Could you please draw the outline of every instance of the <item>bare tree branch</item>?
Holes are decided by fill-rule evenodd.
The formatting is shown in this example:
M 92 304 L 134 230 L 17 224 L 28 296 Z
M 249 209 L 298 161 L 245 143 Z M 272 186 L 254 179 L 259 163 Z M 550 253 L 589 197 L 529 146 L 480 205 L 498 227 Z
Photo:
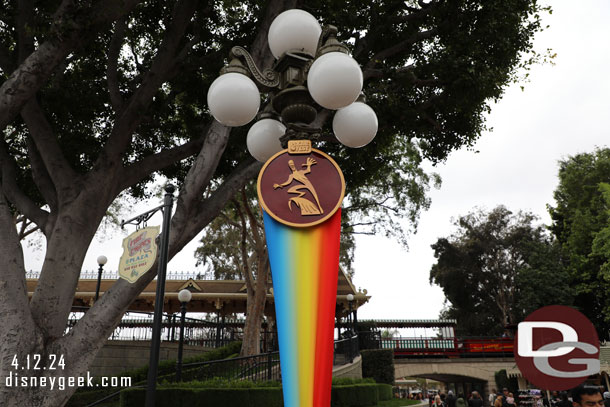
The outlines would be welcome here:
M 30 164 L 32 169 L 32 175 L 34 182 L 44 199 L 48 204 L 52 213 L 57 207 L 58 202 L 57 199 L 57 194 L 52 181 L 43 162 L 32 138 L 33 137 L 28 137 L 27 141 L 28 147 L 28 156 L 30 160 Z M 25 227 L 26 223 L 24 220 L 23 224 Z
M 181 0 L 175 5 L 171 24 L 167 30 L 149 71 L 145 74 L 139 87 L 125 104 L 124 108 L 118 116 L 104 151 L 97 160 L 96 166 L 99 167 L 102 162 L 106 161 L 115 162 L 119 161 L 121 155 L 129 145 L 135 130 L 142 121 L 143 113 L 152 101 L 153 97 L 158 91 L 159 87 L 168 79 L 168 74 L 177 62 L 176 55 L 178 46 L 182 39 L 187 26 L 195 10 L 196 0 Z M 102 167 L 98 170 L 105 171 Z
M 103 339 L 99 341 L 78 340 L 74 341 L 74 338 L 89 338 L 94 331 L 99 338 L 105 338 L 110 334 L 135 297 L 153 280 L 156 274 L 157 264 L 155 263 L 149 272 L 131 285 L 126 280 L 120 279 L 112 286 L 78 322 L 69 334 L 60 339 L 59 343 L 71 343 L 70 347 L 66 352 L 78 354 L 95 354 L 103 344 Z M 198 217 L 188 220 L 187 226 L 179 229 L 174 227 L 174 219 L 172 225 L 169 255 L 170 259 L 198 234 L 209 222 L 215 218 L 230 199 L 246 182 L 254 177 L 261 168 L 262 164 L 254 161 L 247 161 L 238 167 L 209 198 L 200 203 Z
M 40 153 L 46 169 L 56 188 L 57 193 L 61 195 L 61 189 L 69 187 L 77 176 L 65 158 L 59 145 L 55 134 L 43 111 L 35 97 L 33 97 L 23 108 L 21 115 L 25 122 L 36 145 L 37 149 Z
M 28 304 L 28 297 L 25 279 L 22 247 L 19 241 L 10 208 L 4 196 L 0 190 L 0 235 L 0 321 L 2 321 L 2 329 L 0 329 L 0 377 L 7 377 L 9 372 L 10 360 L 16 353 L 27 352 L 30 345 L 37 340 L 36 329 Z M 2 385 L 0 389 L 0 400 L 5 400 L 6 386 Z M 28 332 L 26 342 L 18 333 L 23 331 Z
M 0 86 L 0 129 L 4 129 L 21 110 L 24 105 L 47 81 L 58 65 L 71 52 L 88 36 L 84 34 L 94 32 L 105 24 L 125 14 L 135 6 L 140 0 L 100 0 L 88 10 L 74 6 L 71 1 L 63 1 L 54 16 L 54 22 L 51 32 L 50 39 L 44 42 L 22 62 L 18 68 L 14 70 L 6 81 Z
M 170 249 L 170 252 L 175 247 L 182 247 L 191 240 L 210 222 L 218 215 L 225 205 L 237 192 L 246 182 L 254 178 L 258 173 L 263 164 L 252 160 L 248 160 L 235 169 L 231 174 L 210 197 L 199 202 L 197 208 L 193 211 L 193 215 L 183 227 L 180 236 L 176 236 L 176 240 Z
M 419 2 L 420 8 L 405 6 L 404 8 L 411 12 L 408 14 L 388 17 L 388 21 L 390 24 L 399 23 L 411 22 L 422 18 L 428 15 L 435 8 L 433 7 L 441 3 L 438 1 L 432 1 L 428 3 Z
M 374 68 L 385 59 L 408 50 L 413 44 L 434 37 L 438 31 L 436 28 L 425 31 L 419 32 L 400 42 L 390 47 L 376 53 L 365 66 L 364 71 L 369 70 Z
M 203 136 L 170 149 L 164 150 L 158 153 L 148 156 L 137 162 L 123 169 L 123 174 L 120 178 L 119 188 L 121 191 L 131 186 L 136 184 L 151 174 L 190 156 L 196 154 L 201 148 L 203 144 Z
M 0 69 L 2 69 L 7 76 L 11 74 L 14 69 L 11 54 L 9 50 L 4 44 L 0 43 Z
M 110 99 L 115 112 L 118 113 L 122 108 L 124 102 L 120 92 L 120 89 L 118 77 L 118 61 L 120 54 L 127 25 L 126 22 L 126 18 L 121 18 L 116 22 L 108 52 L 107 77 Z
M 285 10 L 289 9 L 296 8 L 297 4 L 297 0 L 271 0 L 267 2 L 265 14 L 261 22 L 257 35 L 251 45 L 251 54 L 259 68 L 266 67 L 270 67 L 274 62 L 274 58 L 269 49 L 268 45 L 268 30 L 275 17 Z
M 44 231 L 48 217 L 48 213 L 40 208 L 22 191 L 17 183 L 15 164 L 11 157 L 9 156 L 6 143 L 2 139 L 0 142 L 0 165 L 2 189 L 5 195 L 17 208 L 20 212 L 33 221 Z
M 239 228 L 240 226 L 240 225 L 232 220 L 223 212 L 222 212 L 218 215 L 220 216 L 224 219 L 226 223 L 236 228 Z
M 238 201 L 232 198 L 232 202 L 235 207 L 240 220 L 240 227 L 241 235 L 240 246 L 241 262 L 243 265 L 244 273 L 247 289 L 250 293 L 254 292 L 254 279 L 247 252 L 247 226 L 245 218 L 240 205 Z
M 35 225 L 34 227 L 29 229 L 20 231 L 19 236 L 18 236 L 21 241 L 33 233 L 41 229 L 39 227 Z M 28 224 L 28 226 L 33 223 L 29 222 Z
M 213 176 L 222 155 L 227 145 L 231 128 L 226 127 L 215 121 L 210 125 L 206 130 L 204 143 L 194 163 L 188 172 L 182 185 L 176 206 L 176 210 L 173 219 L 174 225 L 186 225 L 189 219 L 197 215 L 198 205 Z M 225 203 L 232 197 L 230 196 L 225 199 Z
M 27 56 L 31 54 L 34 50 L 34 38 L 32 34 L 33 20 L 34 5 L 32 0 L 18 0 L 17 27 L 17 35 L 18 63 L 23 62 Z

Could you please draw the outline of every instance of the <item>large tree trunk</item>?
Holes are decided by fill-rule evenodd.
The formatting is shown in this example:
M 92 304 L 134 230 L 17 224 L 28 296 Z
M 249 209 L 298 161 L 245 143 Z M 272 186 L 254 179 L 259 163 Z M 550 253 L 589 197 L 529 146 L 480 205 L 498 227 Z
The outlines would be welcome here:
M 80 193 L 74 201 L 64 205 L 57 215 L 50 218 L 47 246 L 41 276 L 31 301 L 28 301 L 22 250 L 14 223 L 9 225 L 10 210 L 0 193 L 0 319 L 2 326 L 0 337 L 0 405 L 4 407 L 54 407 L 64 405 L 77 388 L 59 388 L 59 381 L 71 377 L 86 376 L 87 369 L 104 341 L 94 337 L 79 339 L 84 342 L 88 341 L 92 344 L 86 353 L 72 351 L 76 346 L 70 335 L 64 336 L 67 322 L 85 254 L 107 207 L 102 188 L 93 191 L 79 188 Z M 18 377 L 46 377 L 47 383 L 55 382 L 54 388 L 46 387 L 16 386 Z M 66 368 L 47 369 L 52 358 L 64 358 Z M 39 369 L 34 369 L 34 359 L 40 357 Z M 27 358 L 32 362 L 28 370 Z
M 41 156 L 32 164 L 35 181 L 51 208 L 48 212 L 41 209 L 19 189 L 9 154 L 0 155 L 0 379 L 0 407 L 56 407 L 64 405 L 77 387 L 54 388 L 6 387 L 5 377 L 18 373 L 12 364 L 15 355 L 19 362 L 19 376 L 32 376 L 52 378 L 86 377 L 89 366 L 132 302 L 156 275 L 156 265 L 133 285 L 120 278 L 78 322 L 69 333 L 65 334 L 66 325 L 85 254 L 98 226 L 111 202 L 120 192 L 141 181 L 151 174 L 175 162 L 199 153 L 181 188 L 172 222 L 170 240 L 170 259 L 209 223 L 244 184 L 258 173 L 260 163 L 243 162 L 210 193 L 210 184 L 227 143 L 230 130 L 215 122 L 202 135 L 201 140 L 174 147 L 125 166 L 123 157 L 133 134 L 158 88 L 169 76 L 176 60 L 186 23 L 194 11 L 195 1 L 177 2 L 174 20 L 151 68 L 114 123 L 113 130 L 97 161 L 86 175 L 77 175 L 62 158 L 56 135 L 32 102 L 28 104 L 53 70 L 80 41 L 79 29 L 75 29 L 67 42 L 44 43 L 0 86 L 0 128 L 4 128 L 21 111 L 35 143 L 31 150 Z M 47 239 L 45 259 L 38 285 L 30 302 L 27 293 L 22 249 L 7 200 L 40 227 Z M 98 26 L 111 22 L 131 9 L 139 0 L 97 2 L 86 24 Z M 261 32 L 254 41 L 253 54 L 256 60 L 266 67 L 273 58 L 266 46 L 266 31 L 273 17 L 290 5 L 286 2 L 270 1 Z M 20 369 L 27 356 L 41 355 L 41 368 L 49 361 L 49 354 L 64 357 L 65 369 L 47 370 Z M 260 328 L 266 288 L 260 290 L 263 301 L 256 326 Z M 43 173 L 36 173 L 36 169 L 44 169 Z
M 253 294 L 249 289 L 247 295 L 247 311 L 244 329 L 244 336 L 240 356 L 250 356 L 260 353 L 260 340 L 261 324 L 263 319 L 266 302 L 267 288 L 267 272 L 265 271 L 258 276 L 255 290 Z

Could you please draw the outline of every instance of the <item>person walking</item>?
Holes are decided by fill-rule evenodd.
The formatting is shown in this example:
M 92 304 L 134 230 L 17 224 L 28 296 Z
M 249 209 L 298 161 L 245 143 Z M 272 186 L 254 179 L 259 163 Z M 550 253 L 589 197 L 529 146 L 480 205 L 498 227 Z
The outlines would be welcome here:
M 431 407 L 445 407 L 445 405 L 442 401 L 440 396 L 438 395 L 437 394 L 434 398 L 434 400 Z
M 471 407 L 483 407 L 483 401 L 480 395 L 477 391 L 473 391 L 471 397 L 468 401 L 468 406 Z
M 497 390 L 494 388 L 493 388 L 490 393 L 488 397 L 489 405 L 492 406 L 493 406 L 497 396 Z
M 568 394 L 565 392 L 561 392 L 559 395 L 560 400 L 557 402 L 556 406 L 559 407 L 572 407 L 572 403 L 568 400 Z M 610 392 L 607 392 L 603 395 L 608 394 L 608 399 L 604 400 L 610 401 Z M 610 403 L 606 404 L 604 405 L 610 407 Z
M 445 403 L 447 407 L 456 407 L 456 402 L 457 400 L 453 393 L 453 391 L 449 390 L 446 398 L 445 399 Z

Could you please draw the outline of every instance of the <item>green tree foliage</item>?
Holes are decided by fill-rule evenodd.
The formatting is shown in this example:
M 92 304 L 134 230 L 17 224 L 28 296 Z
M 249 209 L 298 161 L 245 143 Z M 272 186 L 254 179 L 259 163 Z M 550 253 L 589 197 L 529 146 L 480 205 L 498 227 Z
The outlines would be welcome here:
M 553 304 L 570 304 L 572 300 L 571 290 L 568 284 L 568 276 L 562 264 L 558 247 L 542 226 L 534 224 L 536 217 L 530 213 L 519 212 L 514 214 L 502 205 L 488 212 L 477 210 L 459 218 L 455 223 L 457 231 L 449 238 L 440 238 L 432 246 L 437 260 L 430 272 L 430 282 L 441 286 L 449 303 L 442 316 L 458 319 L 458 333 L 464 335 L 501 335 L 506 324 L 517 323 L 530 313 L 541 306 Z
M 548 208 L 552 221 L 551 229 L 561 244 L 567 263 L 570 276 L 570 281 L 576 292 L 575 304 L 595 325 L 601 338 L 610 339 L 610 299 L 606 294 L 610 289 L 610 194 L 608 184 L 610 180 L 610 149 L 606 148 L 589 153 L 576 154 L 559 162 L 559 184 L 554 193 L 556 205 Z
M 384 233 L 405 243 L 406 233 L 415 228 L 419 213 L 430 205 L 425 190 L 441 181 L 434 175 L 427 174 L 419 167 L 424 157 L 436 162 L 444 160 L 451 151 L 462 146 L 471 146 L 485 128 L 484 114 L 490 110 L 490 102 L 500 99 L 506 85 L 515 79 L 517 68 L 528 66 L 534 59 L 531 47 L 533 34 L 540 29 L 539 13 L 544 9 L 534 0 L 497 0 L 481 2 L 455 1 L 408 2 L 405 7 L 396 2 L 374 1 L 343 2 L 309 1 L 296 4 L 312 13 L 323 22 L 340 25 L 340 38 L 352 45 L 354 58 L 363 66 L 368 102 L 378 112 L 380 128 L 376 141 L 362 149 L 344 149 L 328 132 L 322 145 L 338 161 L 346 176 L 349 200 L 344 210 L 360 233 Z M 40 108 L 48 118 L 64 156 L 76 171 L 84 174 L 92 168 L 113 132 L 117 132 L 115 120 L 138 93 L 146 73 L 154 70 L 175 10 L 168 3 L 157 0 L 140 3 L 129 15 L 117 20 L 112 28 L 91 37 L 68 57 L 38 94 Z M 141 106 L 140 117 L 126 124 L 134 134 L 123 156 L 123 165 L 136 163 L 143 158 L 183 143 L 197 149 L 207 117 L 206 89 L 216 77 L 230 47 L 236 44 L 250 45 L 252 32 L 257 29 L 268 4 L 260 1 L 221 1 L 212 3 L 199 2 L 180 39 L 173 62 L 156 74 L 167 79 L 151 92 L 151 104 Z M 32 180 L 32 169 L 27 161 L 28 130 L 20 119 L 5 129 L 7 148 L 20 158 L 18 177 L 27 182 L 29 194 L 45 203 Z M 236 129 L 215 175 L 220 181 L 248 157 L 245 147 L 245 129 Z M 31 16 L 31 32 L 40 43 L 50 36 L 49 20 L 57 2 L 47 2 Z M 186 154 L 155 169 L 180 184 L 193 160 Z M 0 40 L 9 51 L 20 47 L 17 30 L 0 29 Z M 152 172 L 124 186 L 137 196 L 144 194 L 146 183 L 152 180 Z M 9 22 L 19 11 L 14 3 L 6 2 L 0 18 Z M 8 57 L 0 67 L 5 79 L 19 61 L 18 56 Z M 398 218 L 408 218 L 410 227 L 402 228 Z
M 263 221 L 260 210 L 258 210 L 258 200 L 254 183 L 250 183 L 232 202 L 223 209 L 219 216 L 212 221 L 205 230 L 201 239 L 201 244 L 196 250 L 195 255 L 197 259 L 197 264 L 205 265 L 205 275 L 215 279 L 245 279 L 244 272 L 243 257 L 239 243 L 242 238 L 243 231 L 239 211 L 245 206 L 244 199 L 248 204 L 250 212 L 255 219 L 255 223 L 259 230 L 259 234 L 264 235 Z M 353 233 L 350 233 L 350 225 L 344 222 L 341 236 L 340 257 L 340 265 L 349 276 L 353 275 L 352 264 L 355 245 Z M 256 243 L 249 222 L 246 226 L 246 239 L 245 248 L 247 256 L 252 263 L 256 250 Z M 258 270 L 253 270 L 254 276 L 257 275 Z
M 452 150 L 472 145 L 484 129 L 484 116 L 519 69 L 532 63 L 532 38 L 540 28 L 541 7 L 537 0 L 374 1 L 283 0 L 180 0 L 0 1 L 0 182 L 0 310 L 1 359 L 32 354 L 64 354 L 72 376 L 83 374 L 126 309 L 154 277 L 154 267 L 133 285 L 120 278 L 68 333 L 65 329 L 85 255 L 112 202 L 125 190 L 138 198 L 158 173 L 179 185 L 172 222 L 169 252 L 171 258 L 210 223 L 236 194 L 261 168 L 245 151 L 246 128 L 229 129 L 210 119 L 205 95 L 233 45 L 246 46 L 261 69 L 271 67 L 274 61 L 267 45 L 267 31 L 272 19 L 287 8 L 305 8 L 323 22 L 339 26 L 340 39 L 347 42 L 364 72 L 364 91 L 379 117 L 379 136 L 362 150 L 342 147 L 327 130 L 318 146 L 334 157 L 343 169 L 348 187 L 345 206 L 346 230 L 356 233 L 385 233 L 402 239 L 416 227 L 418 215 L 430 205 L 427 190 L 439 180 L 422 170 L 421 160 L 443 161 Z M 30 299 L 25 291 L 23 256 L 14 214 L 30 220 L 46 237 L 45 258 L 36 289 Z M 45 389 L 0 389 L 0 405 L 49 407 L 64 404 L 71 393 Z M 329 125 L 333 113 L 321 109 L 316 125 Z M 0 376 L 7 374 L 8 365 L 0 364 Z M 406 228 L 400 228 L 400 218 L 407 218 Z
M 602 264 L 601 269 L 605 280 L 610 280 L 610 184 L 601 182 L 599 185 L 599 189 L 603 196 L 605 201 L 606 213 L 607 216 L 605 225 L 595 236 L 593 242 L 592 253 L 594 256 L 598 256 L 604 259 L 604 264 Z
M 362 361 L 362 374 L 363 378 L 373 378 L 378 383 L 382 383 L 393 384 L 395 379 L 394 360 L 393 350 L 389 349 L 377 349 L 373 350 L 365 350 L 361 351 Z

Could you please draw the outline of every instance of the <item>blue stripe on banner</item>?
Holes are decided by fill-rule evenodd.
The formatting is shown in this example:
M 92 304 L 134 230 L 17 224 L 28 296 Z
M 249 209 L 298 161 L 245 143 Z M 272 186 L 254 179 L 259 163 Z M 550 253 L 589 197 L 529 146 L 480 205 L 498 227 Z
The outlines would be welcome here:
M 291 243 L 292 235 L 290 228 L 278 222 L 263 211 L 265 230 L 273 282 L 279 345 L 282 357 L 280 359 L 285 407 L 299 407 L 298 360 L 297 347 L 298 339 L 296 335 L 297 331 L 296 326 L 297 322 L 296 308 L 293 304 L 295 296 L 296 283 L 291 275 L 289 267 L 290 258 L 294 255 L 293 248 Z

